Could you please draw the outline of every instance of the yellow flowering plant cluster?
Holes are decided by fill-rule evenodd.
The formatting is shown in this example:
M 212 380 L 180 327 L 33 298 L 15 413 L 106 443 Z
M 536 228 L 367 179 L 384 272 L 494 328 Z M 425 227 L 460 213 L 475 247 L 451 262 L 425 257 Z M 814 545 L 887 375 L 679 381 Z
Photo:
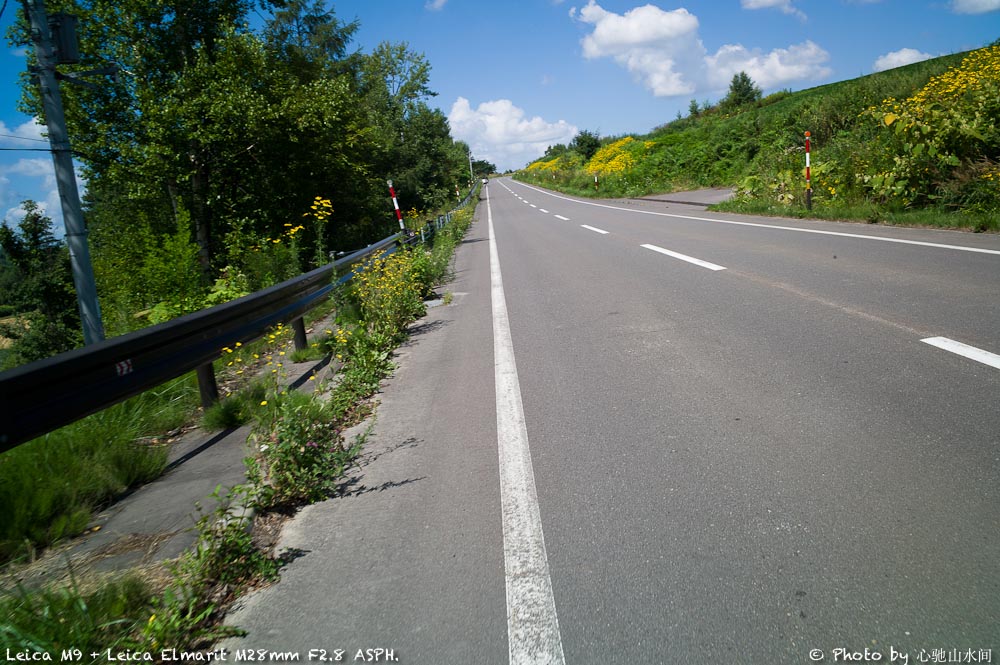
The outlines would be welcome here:
M 420 295 L 422 287 L 413 266 L 413 257 L 409 251 L 401 250 L 391 254 L 379 253 L 354 280 L 354 287 L 362 318 L 369 333 L 384 335 L 397 340 L 402 336 L 405 326 L 423 314 L 426 309 Z
M 643 144 L 636 143 L 634 137 L 626 137 L 607 145 L 598 150 L 589 161 L 586 167 L 587 172 L 594 175 L 610 175 L 621 174 L 633 168 L 636 164 L 636 160 L 632 153 L 635 145 L 642 146 Z
M 857 175 L 877 197 L 896 200 L 905 205 L 933 202 L 942 198 L 941 184 L 976 162 L 995 154 L 1000 148 L 1000 45 L 973 51 L 958 66 L 930 79 L 924 87 L 905 100 L 887 99 L 878 106 L 869 108 L 865 113 L 877 121 L 882 129 L 881 137 L 885 151 L 881 165 L 872 173 Z
M 557 157 L 550 160 L 543 160 L 535 161 L 527 167 L 528 171 L 544 172 L 549 171 L 559 171 L 561 168 L 562 157 Z
M 255 373 L 260 369 L 265 379 L 273 379 L 277 386 L 277 379 L 282 378 L 288 345 L 293 335 L 293 329 L 280 322 L 264 336 L 260 343 L 253 345 L 249 348 L 240 342 L 222 348 L 221 359 L 224 363 L 226 371 L 235 379 L 232 386 L 223 387 L 224 396 L 228 396 L 234 388 L 243 385 L 241 379 Z M 266 402 L 261 404 L 266 407 Z
M 326 246 L 325 242 L 326 234 L 326 226 L 333 213 L 333 209 L 331 201 L 320 196 L 316 196 L 311 206 L 309 212 L 303 214 L 303 217 L 312 218 L 315 240 L 314 266 L 324 265 L 329 262 L 326 253 Z M 301 230 L 303 227 L 292 227 Z

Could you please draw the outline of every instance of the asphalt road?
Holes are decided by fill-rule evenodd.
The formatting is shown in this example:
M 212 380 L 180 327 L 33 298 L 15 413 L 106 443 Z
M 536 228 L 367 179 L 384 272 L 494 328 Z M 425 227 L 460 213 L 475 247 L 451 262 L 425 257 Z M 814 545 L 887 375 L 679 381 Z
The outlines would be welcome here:
M 501 178 L 491 182 L 475 223 L 457 256 L 454 303 L 434 309 L 399 356 L 399 371 L 386 385 L 366 460 L 349 495 L 304 510 L 287 528 L 283 545 L 300 551 L 277 585 L 250 596 L 229 619 L 250 633 L 224 646 L 300 652 L 341 649 L 351 663 L 359 649 L 388 648 L 401 663 L 780 663 L 845 662 L 855 655 L 888 662 L 977 662 L 1000 661 L 1000 362 L 1000 286 L 1000 237 L 958 233 L 726 215 L 659 201 L 578 201 Z

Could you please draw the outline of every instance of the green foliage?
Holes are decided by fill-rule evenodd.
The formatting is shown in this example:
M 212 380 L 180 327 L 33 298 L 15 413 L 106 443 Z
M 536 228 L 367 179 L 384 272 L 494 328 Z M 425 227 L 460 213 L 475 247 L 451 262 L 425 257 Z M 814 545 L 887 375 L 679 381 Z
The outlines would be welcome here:
M 480 178 L 488 176 L 497 172 L 497 167 L 491 162 L 484 160 L 473 160 L 472 165 L 473 172 L 475 176 Z
M 0 597 L 0 614 L 6 618 L 0 624 L 0 642 L 13 652 L 27 650 L 32 653 L 60 654 L 62 650 L 78 649 L 85 655 L 97 651 L 126 649 L 138 646 L 135 637 L 139 628 L 149 615 L 153 599 L 152 590 L 137 577 L 128 575 L 121 579 L 109 581 L 93 591 L 84 594 L 74 585 L 65 588 L 45 589 L 35 591 L 19 588 Z
M 373 333 L 394 338 L 402 335 L 406 325 L 422 315 L 426 309 L 420 296 L 422 289 L 418 280 L 419 274 L 414 268 L 413 253 L 409 250 L 399 250 L 392 254 L 378 253 L 368 264 L 363 271 L 354 278 L 352 288 L 357 299 L 366 329 Z
M 0 322 L 0 337 L 13 341 L 0 369 L 6 369 L 78 347 L 82 342 L 81 328 L 71 271 L 68 250 L 64 243 L 56 241 L 52 233 L 52 220 L 43 214 L 35 202 L 27 200 L 22 205 L 26 213 L 15 231 L 5 224 L 0 226 L 0 253 L 4 258 L 0 265 L 0 301 L 11 315 L 6 322 Z
M 598 133 L 587 130 L 581 130 L 574 138 L 569 145 L 569 149 L 578 153 L 582 156 L 584 160 L 590 160 L 600 147 L 601 141 Z
M 319 0 L 264 3 L 271 14 L 256 33 L 248 25 L 259 4 L 248 0 L 208 0 L 181 7 L 150 0 L 52 0 L 45 6 L 50 13 L 71 10 L 79 16 L 82 63 L 65 71 L 93 69 L 114 61 L 130 74 L 91 88 L 66 86 L 63 92 L 69 130 L 89 184 L 85 210 L 92 234 L 95 271 L 110 333 L 118 334 L 204 306 L 206 291 L 225 267 L 244 275 L 254 291 L 326 261 L 327 250 L 350 250 L 388 235 L 394 225 L 384 180 L 394 178 L 402 207 L 433 210 L 452 200 L 456 186 L 468 178 L 467 146 L 452 140 L 445 115 L 428 106 L 430 63 L 405 44 L 380 43 L 370 54 L 349 51 L 358 23 L 343 23 Z M 289 223 L 299 218 L 318 194 L 337 212 L 325 224 L 309 224 L 292 244 L 283 235 Z M 25 79 L 21 109 L 38 116 L 41 109 L 37 89 Z M 9 34 L 11 44 L 26 44 L 28 31 L 22 21 Z
M 258 405 L 266 397 L 268 390 L 268 384 L 261 380 L 257 380 L 225 398 L 205 410 L 202 419 L 202 427 L 211 430 L 219 430 L 238 427 L 252 420 L 259 411 Z
M 310 503 L 329 497 L 334 491 L 346 465 L 353 456 L 344 446 L 329 404 L 311 395 L 293 392 L 281 398 L 276 407 L 268 411 L 269 417 L 263 418 L 255 436 L 259 452 L 258 458 L 250 463 L 250 480 L 258 487 L 257 502 L 264 507 Z
M 746 72 L 742 71 L 733 76 L 726 97 L 721 101 L 720 105 L 724 111 L 733 111 L 745 106 L 755 103 L 761 99 L 762 92 Z
M 197 523 L 199 538 L 195 547 L 183 555 L 178 563 L 179 580 L 194 593 L 220 585 L 236 590 L 243 588 L 262 579 L 271 580 L 276 578 L 278 570 L 277 562 L 254 547 L 249 527 L 250 518 L 246 511 L 257 500 L 256 489 L 251 486 L 239 485 L 225 492 L 218 486 L 210 498 L 217 504 L 214 509 L 200 516 Z
M 866 115 L 878 122 L 877 148 L 873 158 L 873 172 L 865 173 L 862 180 L 874 196 L 906 206 L 924 205 L 942 200 L 953 206 L 1000 210 L 1000 178 L 995 177 L 1000 170 L 1000 128 L 996 125 L 1000 117 L 1000 45 L 972 52 L 957 66 L 933 78 L 922 88 L 903 101 L 890 98 L 866 110 Z

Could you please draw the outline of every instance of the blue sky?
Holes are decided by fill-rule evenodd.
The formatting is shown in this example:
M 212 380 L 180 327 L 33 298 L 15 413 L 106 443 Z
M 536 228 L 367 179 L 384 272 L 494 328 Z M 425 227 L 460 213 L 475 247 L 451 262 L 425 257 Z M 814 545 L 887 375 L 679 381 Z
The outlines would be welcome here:
M 1000 38 L 1000 0 L 685 0 L 645 3 L 635 0 L 521 0 L 502 2 L 463 0 L 350 0 L 329 3 L 341 20 L 360 20 L 354 46 L 368 52 L 381 41 L 407 42 L 412 50 L 425 54 L 432 67 L 430 87 L 439 94 L 429 101 L 449 116 L 453 137 L 469 142 L 475 158 L 487 159 L 502 169 L 518 168 L 542 154 L 547 145 L 568 142 L 581 128 L 607 135 L 646 131 L 686 113 L 691 99 L 714 102 L 724 95 L 734 72 L 747 71 L 766 93 L 785 88 L 797 90 L 851 78 L 922 59 L 982 47 Z M 61 224 L 50 156 L 43 152 L 0 151 L 0 216 L 14 223 L 21 199 L 35 198 Z M 0 137 L 0 148 L 41 148 L 39 130 L 31 118 L 16 112 L 17 76 L 25 67 L 25 58 L 4 44 L 0 52 Z M 5 31 L 19 2 L 9 0 L 0 28 Z

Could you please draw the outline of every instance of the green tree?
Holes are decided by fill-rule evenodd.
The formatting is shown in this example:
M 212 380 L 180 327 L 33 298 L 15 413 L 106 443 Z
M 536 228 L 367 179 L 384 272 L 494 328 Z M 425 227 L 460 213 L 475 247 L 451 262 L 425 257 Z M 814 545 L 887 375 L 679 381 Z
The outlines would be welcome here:
M 732 110 L 737 109 L 743 106 L 757 102 L 761 99 L 762 93 L 760 89 L 746 72 L 742 71 L 733 76 L 727 96 L 722 100 L 722 105 L 725 109 Z
M 478 177 L 484 177 L 497 172 L 496 165 L 486 160 L 473 160 L 472 165 L 473 173 Z
M 585 130 L 581 130 L 574 138 L 569 145 L 569 149 L 577 152 L 583 157 L 585 161 L 590 159 L 597 151 L 600 147 L 600 138 L 598 133 Z
M 319 248 L 350 249 L 370 242 L 394 227 L 384 180 L 398 180 L 403 206 L 429 210 L 453 199 L 455 185 L 468 177 L 467 157 L 451 138 L 446 116 L 428 106 L 430 64 L 403 44 L 382 43 L 369 54 L 349 51 L 358 23 L 343 23 L 319 0 L 46 0 L 48 12 L 71 11 L 79 16 L 82 63 L 60 69 L 65 73 L 102 67 L 110 60 L 121 65 L 120 76 L 92 87 L 62 86 L 72 146 L 81 157 L 88 186 L 85 215 L 92 229 L 100 295 L 118 311 L 105 313 L 125 332 L 138 324 L 133 315 L 165 300 L 194 302 L 189 281 L 190 242 L 195 244 L 202 291 L 228 266 L 249 271 L 253 285 L 282 277 L 273 268 L 291 269 L 317 257 Z M 262 251 L 284 238 L 289 224 L 298 223 L 316 196 L 331 200 L 333 213 L 328 224 L 306 226 L 293 242 L 282 242 L 280 261 Z M 37 90 L 25 75 L 21 108 L 37 116 L 42 112 Z M 249 14 L 260 6 L 271 14 L 258 33 L 248 27 Z M 10 33 L 11 43 L 26 44 L 24 20 Z M 177 249 L 177 266 L 168 266 L 162 259 L 164 247 Z M 172 299 L 162 290 L 177 287 Z
M 48 357 L 80 346 L 82 342 L 81 326 L 72 278 L 68 250 L 65 244 L 55 239 L 52 230 L 52 220 L 46 216 L 34 201 L 28 200 L 22 203 L 25 214 L 16 231 L 5 224 L 0 227 L 0 247 L 5 258 L 6 287 L 3 292 L 3 304 L 8 305 L 14 315 L 10 322 L 0 325 L 0 335 L 14 341 L 13 346 L 4 359 L 5 368 Z
M 348 58 L 349 43 L 360 26 L 358 20 L 345 24 L 340 22 L 332 9 L 327 9 L 324 0 L 286 0 L 273 10 L 273 14 L 264 27 L 263 36 L 268 48 L 303 82 L 308 82 L 327 75 L 347 73 L 353 63 L 353 58 Z

